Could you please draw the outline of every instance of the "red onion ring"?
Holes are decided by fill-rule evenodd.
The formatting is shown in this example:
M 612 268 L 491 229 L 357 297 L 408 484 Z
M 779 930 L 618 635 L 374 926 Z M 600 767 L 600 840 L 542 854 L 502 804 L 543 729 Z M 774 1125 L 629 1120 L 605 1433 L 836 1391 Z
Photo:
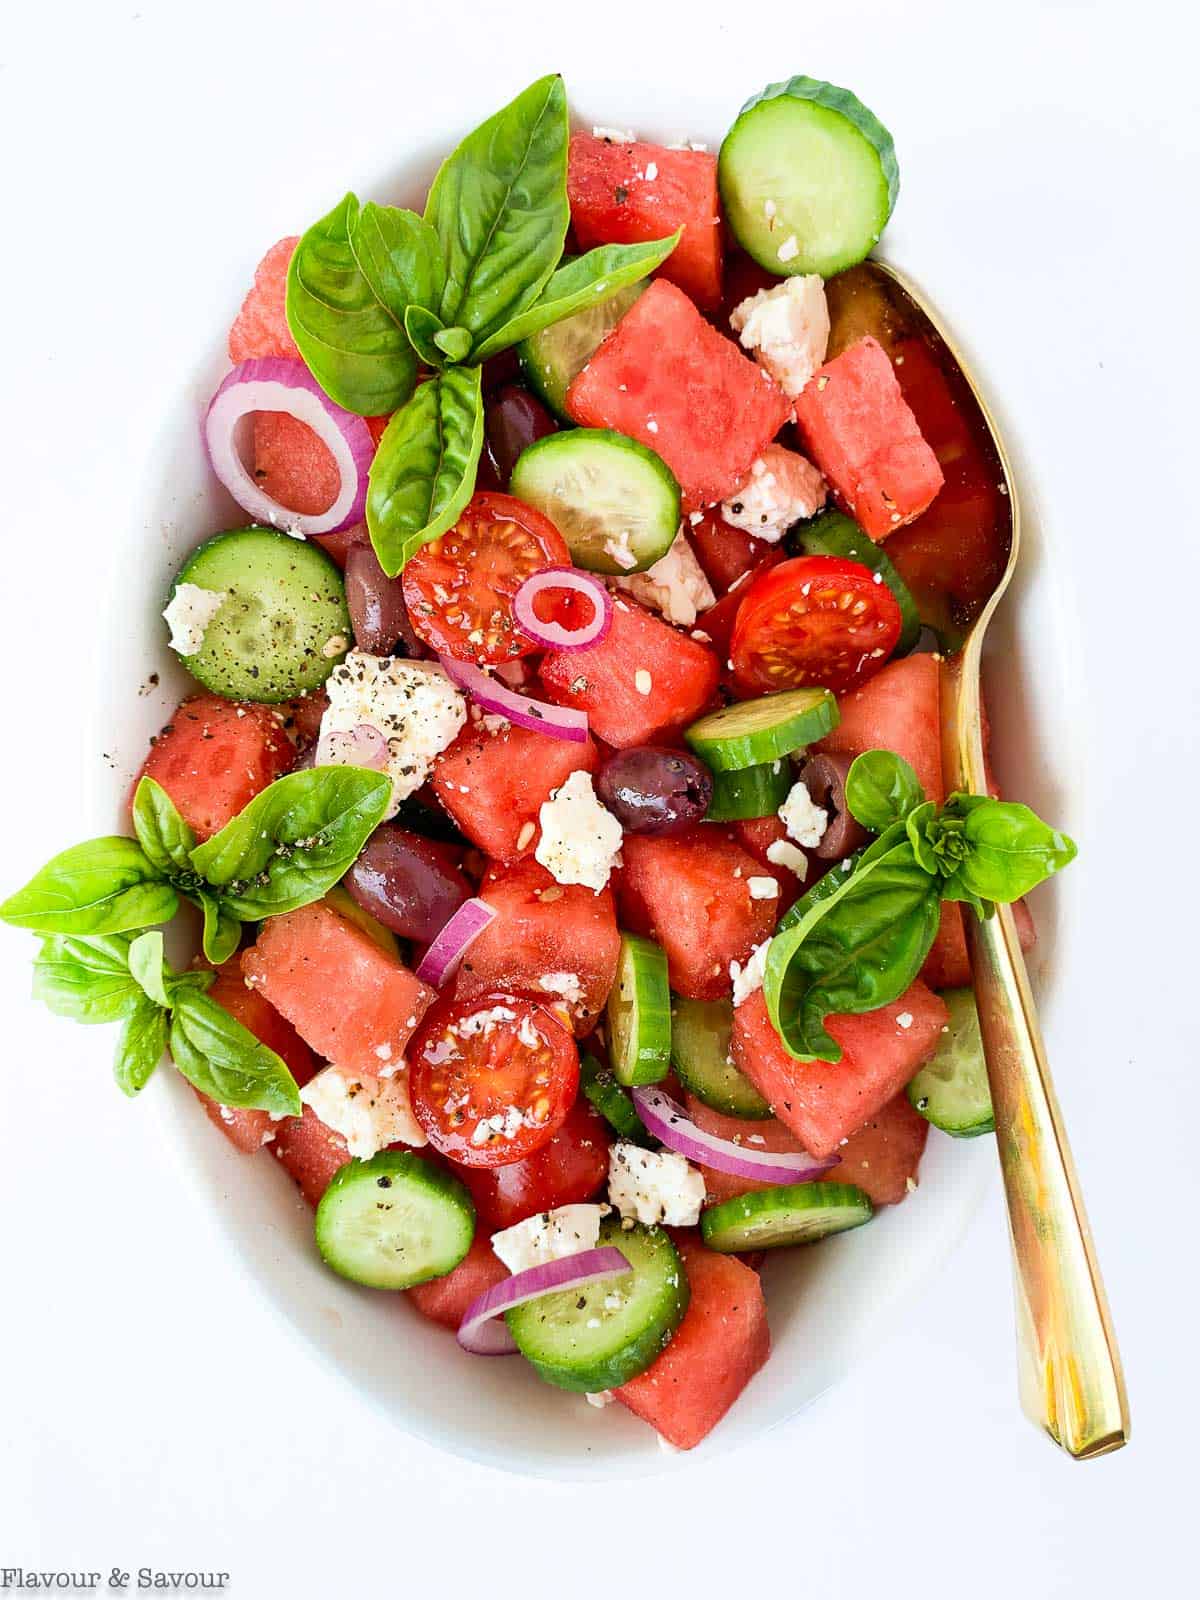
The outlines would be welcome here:
M 388 761 L 388 745 L 383 733 L 373 725 L 364 722 L 351 731 L 335 730 L 320 734 L 316 749 L 315 765 L 349 765 L 383 771 Z
M 302 361 L 273 356 L 242 361 L 226 376 L 210 402 L 203 424 L 204 443 L 215 474 L 241 507 L 262 522 L 310 537 L 337 532 L 363 520 L 365 509 L 368 470 L 376 449 L 365 420 L 341 408 L 326 396 Z M 293 512 L 268 496 L 247 469 L 238 448 L 239 423 L 254 412 L 281 411 L 308 425 L 331 452 L 339 472 L 339 491 L 332 505 L 324 512 L 308 515 Z
M 818 1159 L 804 1152 L 790 1153 L 751 1150 L 702 1130 L 689 1118 L 685 1109 L 669 1095 L 656 1087 L 635 1087 L 632 1092 L 640 1116 L 648 1131 L 658 1138 L 664 1146 L 685 1156 L 688 1160 L 734 1176 L 772 1184 L 794 1184 L 815 1180 L 838 1164 L 838 1157 Z
M 513 599 L 514 619 L 523 634 L 544 648 L 571 651 L 596 644 L 603 640 L 612 626 L 613 604 L 605 585 L 593 575 L 568 566 L 554 566 L 533 574 L 520 585 Z M 544 622 L 537 616 L 534 606 L 536 596 L 546 590 L 571 591 L 584 597 L 592 606 L 592 618 L 581 627 L 572 629 L 556 622 Z
M 627 1273 L 633 1270 L 625 1256 L 612 1245 L 573 1254 L 526 1270 L 496 1284 L 470 1304 L 455 1335 L 461 1347 L 473 1354 L 494 1356 L 514 1353 L 517 1347 L 505 1323 L 495 1320 L 505 1311 L 548 1293 L 575 1289 L 598 1280 Z
M 472 898 L 465 901 L 452 915 L 432 941 L 416 969 L 417 978 L 435 988 L 439 988 L 453 977 L 469 946 L 496 917 L 496 909 L 481 898 Z
M 474 666 L 440 654 L 439 663 L 451 680 L 485 710 L 501 715 L 519 726 L 573 742 L 585 742 L 589 736 L 587 714 L 574 708 L 556 706 L 516 693 Z

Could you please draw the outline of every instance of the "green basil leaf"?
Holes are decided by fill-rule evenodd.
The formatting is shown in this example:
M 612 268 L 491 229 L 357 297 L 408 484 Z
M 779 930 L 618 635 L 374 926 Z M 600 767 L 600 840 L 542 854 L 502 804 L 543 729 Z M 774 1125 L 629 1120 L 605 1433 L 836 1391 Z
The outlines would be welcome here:
M 973 909 L 979 921 L 983 922 L 995 915 L 996 901 L 983 899 L 965 886 L 962 882 L 960 873 L 956 873 L 949 878 L 942 881 L 941 896 L 943 900 L 964 903 Z
M 129 971 L 148 999 L 160 1007 L 168 1008 L 171 1004 L 165 985 L 165 972 L 164 941 L 162 931 L 155 930 L 140 935 L 130 943 L 128 955 Z
M 434 310 L 439 303 L 444 282 L 444 271 L 439 240 L 431 225 L 411 210 L 381 206 L 369 201 L 360 207 L 351 227 L 350 242 L 353 254 L 377 301 L 399 321 L 411 304 Z
M 0 919 L 38 932 L 80 935 L 117 934 L 171 920 L 179 906 L 177 896 L 135 840 L 120 836 L 109 836 L 79 844 L 52 858 L 26 886 L 0 905 Z
M 982 900 L 1010 904 L 1070 863 L 1078 852 L 1073 840 L 1044 822 L 1026 805 L 979 796 L 951 795 L 942 815 L 949 820 L 960 819 L 967 851 L 955 875 L 958 885 Z
M 357 198 L 351 193 L 302 235 L 289 264 L 286 295 L 287 323 L 304 360 L 328 396 L 345 409 L 365 417 L 389 413 L 405 403 L 413 391 L 419 365 L 404 331 L 403 312 L 411 297 L 403 287 L 398 264 L 383 265 L 378 256 L 409 225 L 389 224 L 390 233 L 379 225 L 376 208 L 368 225 L 363 225 Z M 362 262 L 354 249 L 356 239 L 363 251 Z
M 538 298 L 527 310 L 506 323 L 475 349 L 473 359 L 483 361 L 587 307 L 598 304 L 656 269 L 670 254 L 682 236 L 680 229 L 667 238 L 633 245 L 614 244 L 599 247 L 556 269 Z
M 906 833 L 917 859 L 925 871 L 933 875 L 940 875 L 939 858 L 930 839 L 930 829 L 937 816 L 938 808 L 932 801 L 925 801 L 912 809 L 904 819 Z
M 190 852 L 196 844 L 195 834 L 164 789 L 151 777 L 143 776 L 137 785 L 132 806 L 132 819 L 135 832 L 148 860 L 158 872 L 168 877 L 175 871 L 190 872 Z
M 472 494 L 483 438 L 483 409 L 480 368 L 453 367 L 422 384 L 407 405 L 390 420 L 370 469 L 367 500 L 367 521 L 377 558 L 388 576 L 395 576 L 414 552 L 452 527 Z
M 440 370 L 444 364 L 444 354 L 435 342 L 438 335 L 445 331 L 442 322 L 436 314 L 421 306 L 413 304 L 408 306 L 404 314 L 404 328 L 410 343 L 422 361 L 427 365 Z
M 302 1109 L 297 1086 L 283 1061 L 208 995 L 188 988 L 176 994 L 169 1032 L 169 1048 L 176 1067 L 189 1082 L 222 1105 L 262 1109 L 278 1115 L 300 1115 Z
M 169 1013 L 142 994 L 137 1007 L 128 1018 L 120 1036 L 114 1061 L 114 1076 L 119 1087 L 128 1097 L 136 1096 L 146 1084 L 161 1060 L 167 1046 L 170 1018 Z
M 33 995 L 55 1014 L 86 1024 L 113 1023 L 130 1015 L 142 1002 L 141 990 L 129 971 L 128 956 L 130 940 L 126 934 L 93 937 L 51 936 L 44 939 L 34 962 Z
M 925 800 L 924 792 L 911 765 L 890 751 L 875 749 L 861 754 L 853 761 L 847 775 L 845 787 L 846 803 L 851 813 L 862 826 L 880 835 L 895 822 L 902 821 Z
M 202 948 L 205 959 L 215 966 L 220 966 L 234 954 L 240 944 L 241 934 L 241 922 L 231 914 L 218 898 L 202 890 L 196 897 L 203 914 Z
M 321 897 L 344 875 L 387 810 L 392 794 L 391 780 L 385 774 L 350 766 L 326 766 L 293 773 L 276 780 L 215 835 L 192 852 L 192 866 L 216 892 L 226 916 L 249 922 L 292 911 Z
M 444 326 L 465 328 L 471 335 L 477 353 L 495 332 L 525 311 L 537 298 L 561 256 L 569 218 L 566 186 L 568 127 L 565 91 L 559 75 L 542 77 L 463 140 L 439 170 L 429 194 L 424 216 L 439 236 L 447 275 L 438 311 Z
M 460 362 L 465 360 L 471 349 L 471 335 L 467 330 L 460 327 L 451 327 L 434 334 L 433 344 L 452 362 Z

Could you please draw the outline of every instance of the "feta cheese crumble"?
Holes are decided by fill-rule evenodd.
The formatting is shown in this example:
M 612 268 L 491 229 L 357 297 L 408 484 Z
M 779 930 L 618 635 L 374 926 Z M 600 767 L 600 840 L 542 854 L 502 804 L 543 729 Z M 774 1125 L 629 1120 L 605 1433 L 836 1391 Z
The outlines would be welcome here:
M 350 1156 L 367 1160 L 384 1148 L 398 1141 L 414 1146 L 424 1146 L 428 1139 L 412 1113 L 406 1071 L 395 1071 L 378 1079 L 345 1074 L 333 1065 L 322 1068 L 300 1091 L 301 1101 L 310 1106 L 322 1123 L 345 1137 Z
M 751 898 L 757 900 L 763 900 L 777 898 L 779 894 L 779 884 L 773 877 L 765 876 L 751 876 L 746 880 Z
M 570 1005 L 581 1005 L 585 999 L 578 974 L 564 971 L 546 973 L 539 980 L 540 987 L 545 991 L 559 996 Z
M 668 551 L 646 571 L 613 580 L 616 587 L 627 592 L 644 605 L 659 612 L 669 623 L 691 628 L 700 613 L 715 604 L 716 597 L 699 563 L 682 527 Z
M 706 1192 L 703 1175 L 679 1153 L 666 1150 L 655 1152 L 625 1141 L 617 1141 L 610 1150 L 609 1181 L 609 1198 L 624 1219 L 630 1219 L 651 1226 L 661 1223 L 671 1226 L 693 1226 L 698 1220 Z
M 826 483 L 817 468 L 804 457 L 779 445 L 770 444 L 753 464 L 748 477 L 721 505 L 720 514 L 726 522 L 769 543 L 777 543 L 795 522 L 813 516 L 826 501 Z
M 818 274 L 791 277 L 742 301 L 731 314 L 730 323 L 744 348 L 754 354 L 789 396 L 794 400 L 825 360 L 830 332 L 830 323 L 823 282 Z
M 601 1221 L 610 1208 L 600 1204 L 572 1204 L 538 1214 L 492 1235 L 492 1250 L 511 1273 L 516 1273 L 597 1247 Z
M 796 781 L 777 814 L 791 839 L 800 845 L 813 848 L 819 845 L 829 824 L 829 816 L 824 809 L 814 804 L 806 785 L 801 781 Z
M 604 551 L 617 566 L 627 572 L 637 566 L 638 559 L 631 546 L 629 530 L 622 530 L 619 536 L 607 538 L 603 545 Z
M 799 253 L 799 245 L 795 234 L 791 234 L 779 247 L 777 251 L 777 258 L 782 262 L 786 262 L 795 258 Z
M 613 1391 L 607 1390 L 585 1393 L 585 1398 L 588 1404 L 597 1409 L 602 1409 L 613 1402 Z
M 753 947 L 751 954 L 744 965 L 736 961 L 730 961 L 729 972 L 732 985 L 734 1007 L 741 1005 L 763 986 L 771 939 Z
M 177 585 L 162 615 L 170 629 L 169 646 L 183 657 L 194 656 L 201 649 L 206 630 L 229 596 L 228 591 L 213 591 L 185 582 Z
M 633 131 L 601 126 L 593 126 L 592 131 L 593 137 L 602 139 L 611 143 L 635 143 L 635 135 Z
M 806 877 L 808 865 L 807 858 L 799 847 L 789 840 L 774 840 L 768 846 L 766 852 L 767 859 L 773 864 L 791 872 L 802 882 Z
M 541 806 L 539 812 L 541 837 L 534 853 L 536 858 L 560 884 L 581 884 L 598 893 L 605 887 L 619 855 L 623 835 L 620 822 L 596 800 L 591 774 L 581 769 L 571 773 Z

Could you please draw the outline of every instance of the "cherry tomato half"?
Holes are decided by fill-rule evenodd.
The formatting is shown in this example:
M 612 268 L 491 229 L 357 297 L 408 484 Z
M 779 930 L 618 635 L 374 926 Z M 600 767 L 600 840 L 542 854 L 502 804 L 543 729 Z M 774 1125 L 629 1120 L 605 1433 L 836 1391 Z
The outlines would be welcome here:
M 566 1205 L 591 1201 L 607 1178 L 609 1141 L 606 1123 L 584 1098 L 578 1098 L 561 1127 L 540 1150 L 516 1162 L 494 1169 L 467 1169 L 462 1176 L 475 1205 L 480 1226 L 490 1231 L 505 1229 L 539 1213 Z
M 536 1003 L 505 993 L 492 993 L 467 1002 L 441 1002 L 429 1011 L 409 1051 L 409 1084 L 414 1113 L 436 1151 L 467 1167 L 499 1167 L 522 1160 L 547 1144 L 564 1123 L 575 1099 L 579 1078 L 578 1054 L 571 1034 L 556 1017 Z
M 738 610 L 730 654 L 738 687 L 748 695 L 820 684 L 838 694 L 860 685 L 883 667 L 897 642 L 902 626 L 901 608 L 889 588 L 860 563 L 837 557 L 809 556 L 787 560 L 752 581 Z
M 540 648 L 515 627 L 512 599 L 525 579 L 547 567 L 572 564 L 568 547 L 550 519 L 511 495 L 491 491 L 475 493 L 453 528 L 418 551 L 402 570 L 403 596 L 412 626 L 424 643 L 437 652 L 478 665 L 499 665 Z

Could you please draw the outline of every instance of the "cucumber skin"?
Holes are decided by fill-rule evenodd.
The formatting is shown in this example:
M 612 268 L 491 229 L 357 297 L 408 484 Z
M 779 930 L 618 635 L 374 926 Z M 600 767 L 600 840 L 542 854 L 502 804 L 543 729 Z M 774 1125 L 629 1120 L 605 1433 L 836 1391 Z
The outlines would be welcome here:
M 611 1068 L 603 1067 L 594 1056 L 587 1054 L 580 1059 L 581 1088 L 587 1100 L 622 1139 L 647 1147 L 657 1147 L 658 1141 L 653 1139 L 644 1125 L 626 1089 L 619 1084 Z
M 314 1221 L 315 1240 L 323 1262 L 340 1276 L 363 1286 L 391 1291 L 408 1288 L 445 1276 L 459 1265 L 469 1251 L 474 1238 L 476 1214 L 469 1192 L 460 1180 L 422 1160 L 409 1150 L 401 1151 L 383 1150 L 368 1160 L 352 1160 L 338 1169 L 317 1206 Z M 409 1275 L 404 1280 L 380 1284 L 346 1270 L 337 1260 L 339 1253 L 335 1248 L 337 1200 L 342 1191 L 385 1175 L 411 1177 L 455 1204 L 469 1224 L 462 1250 L 456 1259 L 438 1270 Z
M 565 394 L 571 380 L 561 388 L 549 379 L 547 362 L 539 357 L 539 340 L 552 329 L 547 329 L 520 342 L 517 347 L 517 355 L 525 383 L 565 427 L 574 427 L 574 420 L 565 409 Z M 619 291 L 601 304 L 605 305 L 623 297 L 628 297 L 617 318 L 593 348 L 593 352 L 648 285 L 648 280 L 642 280 Z M 576 316 L 589 314 L 576 312 Z M 551 328 L 561 325 L 552 324 Z
M 834 1233 L 848 1231 L 871 1220 L 874 1210 L 868 1197 L 854 1185 L 818 1181 L 749 1192 L 722 1202 L 704 1211 L 701 1217 L 701 1229 L 705 1244 L 718 1253 L 735 1253 L 746 1250 L 785 1248 L 818 1242 Z M 739 1236 L 736 1229 L 746 1227 L 781 1202 L 783 1206 L 794 1204 L 802 1211 L 818 1212 L 827 1206 L 842 1211 L 848 1219 L 844 1225 L 835 1225 L 807 1236 L 801 1232 L 795 1238 L 765 1239 L 752 1233 Z
M 738 1069 L 730 1063 L 722 1075 L 725 1085 L 732 1081 L 733 1093 L 724 1087 L 716 1088 L 701 1066 L 693 1070 L 693 1057 L 682 1046 L 692 1035 L 694 1027 L 686 1022 L 690 1010 L 726 1005 L 733 1009 L 728 1001 L 693 1001 L 676 996 L 673 1018 L 671 1060 L 675 1071 L 685 1089 L 709 1108 L 723 1115 L 747 1121 L 771 1120 L 774 1114 L 770 1106 Z
M 892 654 L 893 660 L 910 654 L 919 641 L 922 625 L 916 603 L 910 591 L 883 548 L 875 543 L 852 519 L 839 512 L 827 510 L 807 524 L 800 524 L 788 538 L 799 554 L 839 556 L 856 561 L 879 574 L 896 599 L 902 613 L 902 629 Z
M 723 822 L 760 818 L 773 815 L 783 803 L 792 788 L 793 775 L 785 757 L 774 762 L 763 763 L 759 766 L 735 771 L 714 771 L 712 800 L 706 813 L 706 821 Z M 773 770 L 778 765 L 778 774 Z
M 670 994 L 666 954 L 654 941 L 622 932 L 622 944 L 618 962 L 617 977 L 608 1004 L 609 1044 L 612 1069 L 617 1082 L 626 1088 L 657 1083 L 667 1076 L 670 1068 Z M 639 1018 L 652 1012 L 659 1014 L 665 1020 L 665 1038 L 660 1046 L 656 1036 L 647 1047 L 638 1040 L 638 1027 L 631 1030 L 630 1039 L 635 1047 L 633 1063 L 628 1065 L 620 1059 L 615 1037 L 619 1031 L 615 1019 L 617 1007 L 621 1006 L 621 973 L 628 962 L 633 980 L 633 1008 Z M 643 991 L 651 986 L 654 992 L 646 997 L 650 1004 L 643 1003 Z M 662 1004 L 657 1004 L 661 993 Z
M 833 731 L 840 719 L 836 698 L 829 690 L 782 690 L 778 696 L 765 695 L 754 701 L 735 702 L 719 711 L 708 713 L 684 730 L 684 741 L 714 771 L 740 771 L 784 758 Z M 746 708 L 767 700 L 809 694 L 812 702 L 807 711 L 791 714 L 780 721 L 784 727 L 801 724 L 795 733 L 779 734 L 780 723 L 756 729 L 748 734 L 723 734 L 719 730 L 726 721 L 737 720 L 726 713 L 745 713 Z
M 933 1102 L 941 1097 L 937 1093 L 939 1078 L 930 1070 L 945 1047 L 940 1046 L 933 1058 L 922 1067 L 907 1087 L 906 1094 L 914 1110 L 933 1126 L 952 1137 L 968 1139 L 995 1132 L 995 1119 L 987 1086 L 986 1065 L 980 1059 L 977 1065 L 982 1068 L 984 1089 L 988 1104 L 988 1113 L 971 1122 L 951 1125 Z M 975 1004 L 973 991 L 969 989 L 944 991 L 942 997 L 950 1009 L 951 1050 L 957 1045 L 962 1028 L 956 1016 L 957 1007 L 966 1003 L 964 998 L 969 996 L 972 1009 Z M 978 1030 L 977 1018 L 973 1029 Z

